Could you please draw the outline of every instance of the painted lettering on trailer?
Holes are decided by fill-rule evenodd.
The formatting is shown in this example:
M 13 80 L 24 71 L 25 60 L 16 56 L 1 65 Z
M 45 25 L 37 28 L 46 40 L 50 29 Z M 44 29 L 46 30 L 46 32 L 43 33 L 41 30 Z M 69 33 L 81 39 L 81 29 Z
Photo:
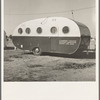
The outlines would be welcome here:
M 59 40 L 59 45 L 72 45 L 76 44 L 76 40 Z

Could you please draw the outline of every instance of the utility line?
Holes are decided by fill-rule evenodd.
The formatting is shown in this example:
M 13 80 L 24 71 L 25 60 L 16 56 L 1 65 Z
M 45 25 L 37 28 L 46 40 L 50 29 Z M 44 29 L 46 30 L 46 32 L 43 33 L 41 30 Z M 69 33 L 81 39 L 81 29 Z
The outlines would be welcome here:
M 64 13 L 71 12 L 72 14 L 72 11 L 74 12 L 77 11 L 89 9 L 94 8 L 96 7 L 94 6 L 91 7 L 81 8 L 73 10 L 68 10 L 65 11 L 53 12 L 40 13 L 36 13 L 24 14 L 15 14 L 5 13 L 5 15 L 36 15 L 49 14 L 55 14 Z

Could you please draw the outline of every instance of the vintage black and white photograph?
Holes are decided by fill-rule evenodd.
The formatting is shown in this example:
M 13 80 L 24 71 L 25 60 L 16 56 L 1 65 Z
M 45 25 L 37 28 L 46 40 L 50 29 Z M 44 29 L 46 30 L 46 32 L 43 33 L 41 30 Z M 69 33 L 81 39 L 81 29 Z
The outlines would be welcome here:
M 97 47 L 96 43 L 97 39 L 96 26 L 96 0 L 4 0 L 4 34 L 3 32 L 4 38 L 3 49 L 4 57 L 3 70 L 4 78 L 3 76 L 5 82 L 34 82 L 39 81 L 37 82 L 47 81 L 45 82 L 54 81 L 52 82 L 58 81 L 73 82 L 82 81 L 80 82 L 87 81 L 91 81 L 95 82 L 96 80 L 96 51 Z

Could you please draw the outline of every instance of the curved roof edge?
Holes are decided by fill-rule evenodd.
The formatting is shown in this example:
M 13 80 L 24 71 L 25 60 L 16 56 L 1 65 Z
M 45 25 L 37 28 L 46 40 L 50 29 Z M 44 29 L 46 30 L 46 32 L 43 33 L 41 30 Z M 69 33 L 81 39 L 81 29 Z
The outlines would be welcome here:
M 80 30 L 81 36 L 90 36 L 91 37 L 90 31 L 88 27 L 82 23 L 74 20 L 73 21 L 79 26 Z

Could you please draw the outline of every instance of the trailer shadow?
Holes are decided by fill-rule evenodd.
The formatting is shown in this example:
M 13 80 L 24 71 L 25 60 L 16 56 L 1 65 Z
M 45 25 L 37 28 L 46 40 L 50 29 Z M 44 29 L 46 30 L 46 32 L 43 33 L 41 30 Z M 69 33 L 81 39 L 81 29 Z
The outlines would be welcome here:
M 72 54 L 73 55 L 63 54 L 51 53 L 44 53 L 41 55 L 45 56 L 49 55 L 50 56 L 54 56 L 59 57 L 68 58 L 66 57 L 70 58 L 83 59 L 95 59 L 95 52 L 89 52 L 89 54 L 84 53 Z
M 65 54 L 51 53 L 45 53 L 47 52 L 43 53 L 39 56 L 52 56 L 57 57 L 70 58 L 83 59 L 95 59 L 96 57 L 95 56 L 95 52 L 89 52 L 89 54 L 86 54 L 86 52 L 74 54 L 71 55 Z M 33 54 L 30 52 L 24 52 L 24 54 L 28 55 L 26 54 L 31 55 Z
M 78 53 L 70 55 L 66 54 L 53 53 L 49 53 L 45 52 L 44 54 L 44 52 L 40 55 L 43 56 L 52 56 L 59 57 L 68 58 L 66 57 L 70 58 L 83 59 L 95 59 L 96 58 L 96 54 L 95 51 L 91 51 L 93 52 L 88 52 L 88 55 L 86 52 Z M 30 55 L 33 55 L 33 53 L 28 51 L 24 51 L 22 54 L 23 56 L 23 54 L 28 55 L 26 54 Z M 5 47 L 4 50 L 14 50 L 16 48 L 12 47 Z
M 4 50 L 14 50 L 16 48 L 12 47 L 4 47 Z

